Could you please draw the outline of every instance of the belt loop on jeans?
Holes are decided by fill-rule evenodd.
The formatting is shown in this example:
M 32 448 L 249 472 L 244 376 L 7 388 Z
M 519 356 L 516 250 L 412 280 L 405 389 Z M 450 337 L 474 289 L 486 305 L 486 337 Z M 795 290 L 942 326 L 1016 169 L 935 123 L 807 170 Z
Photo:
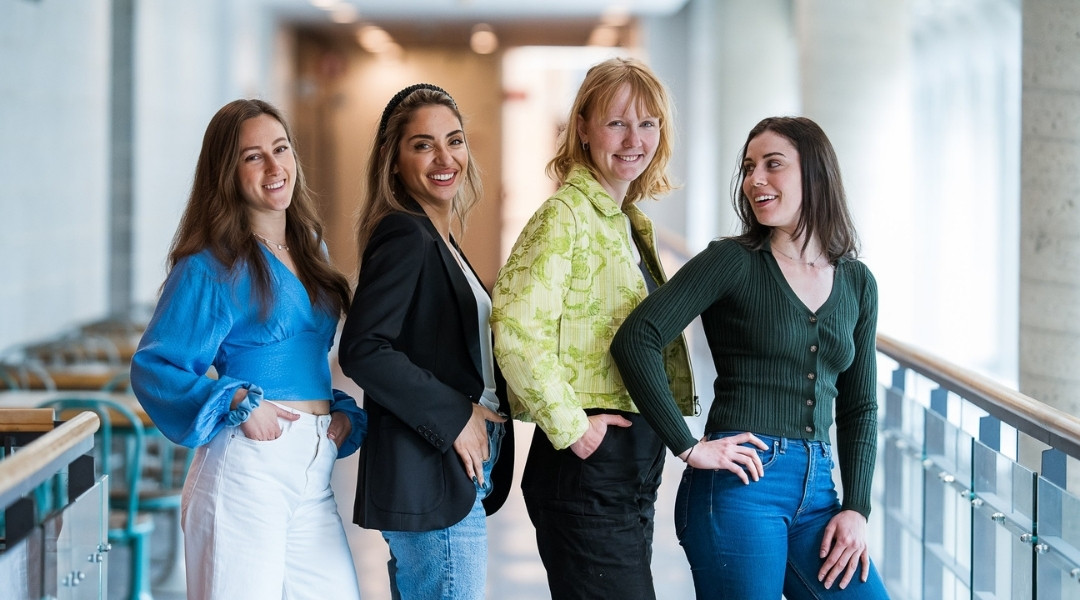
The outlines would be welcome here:
M 785 437 L 777 437 L 775 443 L 777 453 L 782 455 L 785 454 L 788 447 L 789 440 Z

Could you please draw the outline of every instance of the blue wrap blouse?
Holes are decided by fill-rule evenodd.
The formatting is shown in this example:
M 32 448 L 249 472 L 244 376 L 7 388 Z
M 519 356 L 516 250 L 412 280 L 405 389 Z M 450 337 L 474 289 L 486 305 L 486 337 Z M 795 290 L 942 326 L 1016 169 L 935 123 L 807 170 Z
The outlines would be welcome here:
M 228 425 L 244 420 L 230 415 L 232 398 L 237 388 L 246 388 L 253 402 L 266 398 L 277 400 L 331 400 L 330 412 L 343 411 L 351 418 L 352 434 L 339 448 L 339 458 L 349 455 L 360 446 L 367 429 L 366 413 L 346 393 L 332 389 L 328 357 L 336 330 L 337 318 L 310 302 L 306 288 L 287 267 L 264 248 L 275 290 L 274 301 L 266 318 L 262 317 L 247 268 L 228 270 L 208 250 L 180 259 L 169 274 L 154 312 L 131 362 L 131 384 L 135 394 L 159 430 L 173 442 L 192 448 L 206 443 Z M 217 377 L 208 375 L 212 366 Z

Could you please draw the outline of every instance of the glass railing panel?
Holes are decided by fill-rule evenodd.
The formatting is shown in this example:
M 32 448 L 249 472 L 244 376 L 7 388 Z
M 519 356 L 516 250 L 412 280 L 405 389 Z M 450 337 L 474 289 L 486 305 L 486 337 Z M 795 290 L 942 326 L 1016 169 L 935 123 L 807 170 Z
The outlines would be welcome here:
M 973 562 L 972 587 L 976 598 L 1024 598 L 1030 596 L 1032 586 L 1035 492 L 1036 473 L 1014 462 L 1007 456 L 976 440 L 974 444 L 974 460 L 975 482 L 972 501 L 973 511 L 972 545 L 975 558 Z
M 924 598 L 969 598 L 971 558 L 970 552 L 971 514 L 969 500 L 966 496 L 971 477 L 970 460 L 971 436 L 939 414 L 928 410 L 925 415 L 926 429 L 926 457 L 924 461 L 924 526 L 925 572 Z
M 879 464 L 875 476 L 875 511 L 871 517 L 871 552 L 894 600 L 922 598 L 922 544 L 923 464 L 922 431 L 924 426 L 925 410 L 921 405 L 904 395 L 901 389 L 882 386 L 880 390 L 881 423 Z M 888 553 L 883 547 L 888 543 Z
M 53 519 L 56 530 L 56 549 L 55 573 L 56 596 L 58 600 L 66 600 L 105 598 L 107 589 L 106 553 L 107 535 L 107 487 L 105 477 L 63 509 L 62 514 Z
M 1038 597 L 1042 600 L 1062 600 L 1080 598 L 1080 498 L 1066 491 L 1042 477 L 1038 477 L 1038 509 L 1036 556 Z

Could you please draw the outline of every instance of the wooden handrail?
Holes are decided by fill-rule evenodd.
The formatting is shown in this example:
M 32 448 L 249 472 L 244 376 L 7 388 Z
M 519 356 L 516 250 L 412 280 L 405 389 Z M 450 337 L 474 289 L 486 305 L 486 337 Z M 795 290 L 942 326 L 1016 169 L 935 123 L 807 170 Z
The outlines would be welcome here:
M 7 506 L 53 475 L 77 457 L 89 451 L 93 446 L 93 436 L 100 426 L 99 416 L 92 412 L 83 412 L 75 416 L 55 429 L 44 434 L 0 461 L 0 509 Z
M 877 349 L 904 367 L 909 368 L 936 382 L 942 387 L 957 394 L 1004 422 L 1029 436 L 1080 460 L 1080 418 L 1043 403 L 970 370 L 950 363 L 932 354 L 883 334 L 877 335 Z

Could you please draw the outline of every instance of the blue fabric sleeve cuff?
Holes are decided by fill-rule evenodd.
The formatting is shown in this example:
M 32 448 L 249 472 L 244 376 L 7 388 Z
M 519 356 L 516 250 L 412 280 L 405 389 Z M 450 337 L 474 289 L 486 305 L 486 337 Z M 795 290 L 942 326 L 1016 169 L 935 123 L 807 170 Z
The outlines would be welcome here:
M 338 458 L 344 458 L 357 451 L 365 439 L 368 427 L 368 418 L 366 410 L 358 406 L 355 400 L 343 391 L 334 389 L 329 412 L 344 412 L 351 422 L 351 432 L 349 438 L 345 440 L 339 448 Z
M 252 411 L 259 406 L 263 398 L 263 391 L 259 386 L 253 385 L 247 387 L 248 392 L 244 399 L 234 408 L 229 411 L 226 416 L 226 422 L 228 426 L 238 426 L 248 420 Z

